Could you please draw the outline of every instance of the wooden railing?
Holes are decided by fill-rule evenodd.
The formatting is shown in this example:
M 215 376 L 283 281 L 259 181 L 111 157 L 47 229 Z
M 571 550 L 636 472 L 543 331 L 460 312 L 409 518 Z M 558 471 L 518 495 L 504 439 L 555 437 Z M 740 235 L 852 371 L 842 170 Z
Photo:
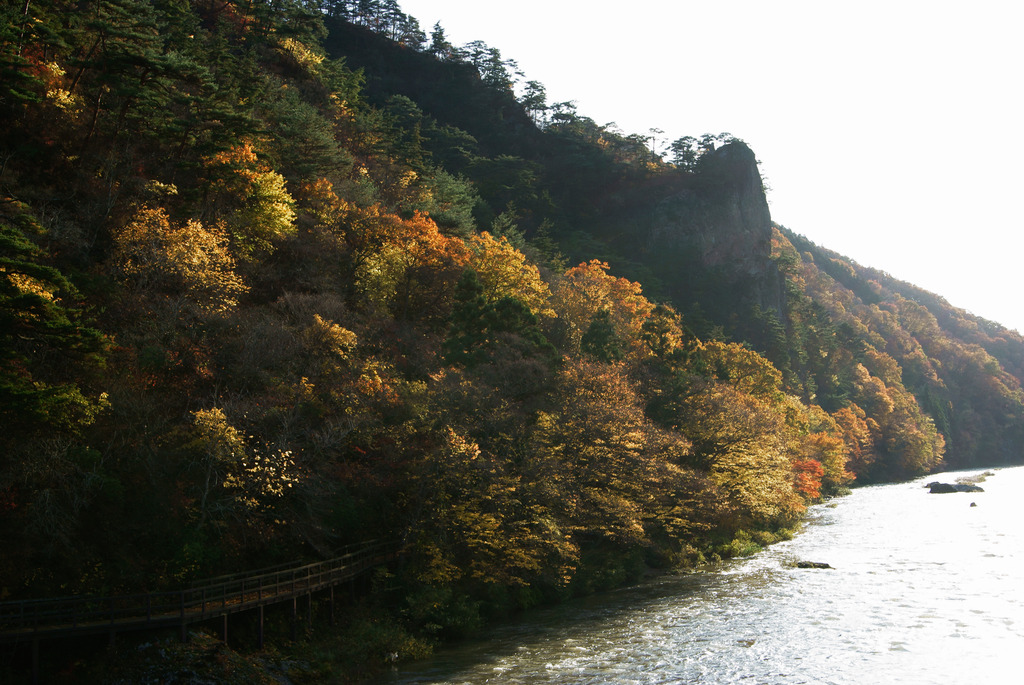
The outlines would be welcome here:
M 182 590 L 105 597 L 83 596 L 0 602 L 0 641 L 6 641 L 137 630 L 177 626 L 183 630 L 189 624 L 280 602 L 334 587 L 392 559 L 397 548 L 393 543 L 370 542 L 331 560 L 294 567 L 276 567 L 204 580 Z

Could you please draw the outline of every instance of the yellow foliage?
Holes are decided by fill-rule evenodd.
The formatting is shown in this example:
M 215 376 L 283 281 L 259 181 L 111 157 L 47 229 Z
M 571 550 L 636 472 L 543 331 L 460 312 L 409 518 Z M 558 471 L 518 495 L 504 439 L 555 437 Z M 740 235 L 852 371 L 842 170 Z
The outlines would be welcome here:
M 76 115 L 82 111 L 83 103 L 81 96 L 74 94 L 67 90 L 62 88 L 55 88 L 47 91 L 46 96 L 47 100 L 51 101 L 57 108 L 71 115 Z
M 204 517 L 214 510 L 214 492 L 217 485 L 232 492 L 232 498 L 235 503 L 253 510 L 265 507 L 270 498 L 279 498 L 298 481 L 294 458 L 291 451 L 278 449 L 265 450 L 251 449 L 240 432 L 230 424 L 222 408 L 193 411 L 193 424 L 196 437 L 193 448 L 201 452 L 205 466 L 200 509 Z
M 858 364 L 854 367 L 853 384 L 858 403 L 864 406 L 864 409 L 874 417 L 881 418 L 891 413 L 895 407 L 895 403 L 889 389 L 883 381 L 871 375 L 871 374 L 863 364 Z
M 578 552 L 540 507 L 525 505 L 527 487 L 481 450 L 478 444 L 449 427 L 443 430 L 438 444 L 422 459 L 416 472 L 423 511 L 416 524 L 411 545 L 416 557 L 417 575 L 425 583 L 442 584 L 468 577 L 487 583 L 525 585 L 537 576 L 555 570 L 559 580 L 566 580 Z
M 246 142 L 210 157 L 204 165 L 211 176 L 210 199 L 215 215 L 222 218 L 241 253 L 248 254 L 259 251 L 272 251 L 274 241 L 293 235 L 295 231 L 295 201 L 288 192 L 284 177 L 259 161 L 251 142 Z
M 321 364 L 321 372 L 329 373 L 338 372 L 358 343 L 358 339 L 355 333 L 329 320 L 325 320 L 318 314 L 314 314 L 314 322 L 302 331 L 301 338 L 305 346 Z
M 864 354 L 866 363 L 866 367 L 870 369 L 871 375 L 877 377 L 887 386 L 902 386 L 902 370 L 898 362 L 891 356 L 883 352 L 879 352 L 874 349 L 867 349 Z
M 139 211 L 127 225 L 115 234 L 113 260 L 118 271 L 134 283 L 138 290 L 179 291 L 194 302 L 202 309 L 215 312 L 233 308 L 237 303 L 237 298 L 248 290 L 234 270 L 234 261 L 227 248 L 227 240 L 222 231 L 205 227 L 198 221 L 191 220 L 181 226 L 173 227 L 165 210 L 145 208 Z
M 354 205 L 340 198 L 335 191 L 332 182 L 325 178 L 320 178 L 313 181 L 306 181 L 300 185 L 296 197 L 299 207 L 311 217 L 313 223 L 316 227 L 330 231 L 337 228 L 344 220 L 358 210 Z
M 9 272 L 4 266 L 0 266 L 0 274 L 5 275 L 8 281 L 19 291 L 23 293 L 31 293 L 39 296 L 51 302 L 55 300 L 55 294 L 53 290 L 43 282 L 31 276 L 16 272 Z
M 577 349 L 584 334 L 599 311 L 607 310 L 615 333 L 630 349 L 639 347 L 644 323 L 654 311 L 654 305 L 643 296 L 640 284 L 608 274 L 609 265 L 599 260 L 592 260 L 567 270 L 555 291 L 554 300 L 563 327 L 567 345 L 572 349 Z
M 507 237 L 496 239 L 486 232 L 470 237 L 468 244 L 470 251 L 469 266 L 475 270 L 484 289 L 484 296 L 490 303 L 505 297 L 515 297 L 528 306 L 534 315 L 541 317 L 556 317 L 550 303 L 551 292 L 548 286 L 542 279 L 536 266 L 527 262 L 526 257 L 509 243 Z
M 310 71 L 324 62 L 325 56 L 313 51 L 303 43 L 291 37 L 288 37 L 281 40 L 279 44 L 283 51 L 289 55 L 300 65 Z
M 69 116 L 77 116 L 84 110 L 84 102 L 81 96 L 69 90 L 64 86 L 68 85 L 66 77 L 66 71 L 58 62 L 52 61 L 41 65 L 41 74 L 46 85 L 45 97 L 47 101 Z
M 323 355 L 344 358 L 354 349 L 358 341 L 356 334 L 328 320 L 323 319 L 319 314 L 314 314 L 314 322 L 304 330 L 303 335 L 308 347 Z
M 840 429 L 843 439 L 848 451 L 848 466 L 855 477 L 866 473 L 877 457 L 875 442 L 881 432 L 876 421 L 867 418 L 864 410 L 856 404 L 851 404 L 834 413 L 833 417 Z
M 469 258 L 462 240 L 441 234 L 436 224 L 427 216 L 417 212 L 408 220 L 384 212 L 378 207 L 362 209 L 351 206 L 343 210 L 342 222 L 346 227 L 345 240 L 352 251 L 356 280 L 367 299 L 391 311 L 397 319 L 446 317 L 454 282 Z
M 270 170 L 255 172 L 251 183 L 246 205 L 233 220 L 239 224 L 238 230 L 256 245 L 262 246 L 271 240 L 287 236 L 293 233 L 295 220 L 294 203 L 285 186 L 285 180 L 281 174 Z
M 654 503 L 661 483 L 671 478 L 665 466 L 682 458 L 690 446 L 680 436 L 659 429 L 645 417 L 640 400 L 621 366 L 572 359 L 562 370 L 558 384 L 559 413 L 539 413 L 531 453 L 533 476 L 555 490 L 553 505 L 566 520 L 569 532 L 597 535 L 621 542 L 637 542 L 645 536 L 643 522 L 654 515 Z
M 229 424 L 226 416 L 222 409 L 216 407 L 206 410 L 198 410 L 193 412 L 193 423 L 200 444 L 208 459 L 217 463 L 229 464 L 243 461 L 245 454 L 245 446 L 243 437 L 239 431 Z
M 721 381 L 727 382 L 736 389 L 772 403 L 781 403 L 784 398 L 782 391 L 782 374 L 770 361 L 756 352 L 736 343 L 729 343 L 718 341 L 707 341 L 702 345 L 703 355 L 711 371 Z
M 784 416 L 772 404 L 725 383 L 711 384 L 687 397 L 680 412 L 681 430 L 693 443 L 698 463 L 707 470 L 711 479 L 725 495 L 729 504 L 742 519 L 757 524 L 773 524 L 789 520 L 804 507 L 793 490 L 790 460 L 791 428 L 787 427 Z

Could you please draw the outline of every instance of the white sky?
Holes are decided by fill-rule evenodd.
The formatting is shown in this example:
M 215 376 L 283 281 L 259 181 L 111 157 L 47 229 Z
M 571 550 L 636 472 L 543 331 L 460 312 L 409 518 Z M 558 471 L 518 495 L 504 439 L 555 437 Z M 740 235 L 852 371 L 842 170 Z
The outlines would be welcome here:
M 748 142 L 762 163 L 773 219 L 820 245 L 946 297 L 952 304 L 1024 333 L 1024 303 L 1019 298 L 1024 256 L 1024 4 L 1016 0 L 855 0 L 733 0 L 597 2 L 590 0 L 399 0 L 403 11 L 417 18 L 427 35 L 438 20 L 455 46 L 479 39 L 517 61 L 527 79 L 545 84 L 549 103 L 575 100 L 580 114 L 603 124 L 614 122 L 627 135 L 661 128 L 667 141 L 686 135 L 727 132 Z

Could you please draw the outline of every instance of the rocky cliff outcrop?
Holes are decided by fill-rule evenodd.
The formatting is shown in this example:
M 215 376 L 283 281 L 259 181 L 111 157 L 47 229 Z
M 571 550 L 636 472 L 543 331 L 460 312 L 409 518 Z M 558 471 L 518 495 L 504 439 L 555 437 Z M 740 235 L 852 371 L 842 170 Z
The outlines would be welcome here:
M 728 264 L 730 269 L 751 277 L 764 276 L 770 253 L 771 217 L 754 154 L 744 143 L 734 142 L 721 147 L 701 158 L 694 186 L 662 200 L 658 208 L 658 221 L 652 228 L 651 243 L 674 247 L 697 247 L 704 266 L 713 267 Z
M 680 269 L 686 268 L 719 274 L 715 287 L 748 304 L 780 312 L 784 299 L 783 280 L 771 258 L 772 220 L 754 152 L 742 142 L 732 142 L 704 155 L 688 184 L 662 198 L 655 211 L 647 245 L 649 253 L 662 255 L 662 263 L 671 254 Z

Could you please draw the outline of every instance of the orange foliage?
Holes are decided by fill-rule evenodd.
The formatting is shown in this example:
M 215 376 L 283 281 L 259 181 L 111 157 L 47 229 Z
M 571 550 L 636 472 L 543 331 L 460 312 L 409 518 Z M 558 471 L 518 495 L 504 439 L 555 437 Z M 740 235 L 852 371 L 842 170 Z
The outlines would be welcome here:
M 206 212 L 214 218 L 223 219 L 241 252 L 270 251 L 273 241 L 294 234 L 295 202 L 287 190 L 284 177 L 259 160 L 251 142 L 247 141 L 212 156 L 203 162 L 210 181 Z
M 818 499 L 821 495 L 822 478 L 825 473 L 823 466 L 817 461 L 813 459 L 797 459 L 792 461 L 793 475 L 793 490 L 810 500 Z
M 641 284 L 608 274 L 609 264 L 595 259 L 567 270 L 555 293 L 556 303 L 569 347 L 576 348 L 597 313 L 607 309 L 615 334 L 631 348 L 639 347 L 643 325 L 654 310 L 654 305 L 642 295 Z
M 821 480 L 822 484 L 827 486 L 830 493 L 839 487 L 847 485 L 855 479 L 855 474 L 848 470 L 849 448 L 841 436 L 823 432 L 807 435 L 807 442 L 810 452 L 821 465 L 824 470 Z
M 425 214 L 416 212 L 406 220 L 378 205 L 361 207 L 340 199 L 326 178 L 301 185 L 298 193 L 307 221 L 313 224 L 320 250 L 316 258 L 328 260 L 336 270 L 338 261 L 346 266 L 343 270 L 352 280 L 351 286 L 354 294 L 388 311 L 397 319 L 442 320 L 448 316 L 454 284 L 471 257 L 462 239 L 442 234 L 435 222 Z
M 877 458 L 877 453 L 875 447 L 875 437 L 878 433 L 878 424 L 873 420 L 867 418 L 863 409 L 854 403 L 833 413 L 833 417 L 842 430 L 843 439 L 849 450 L 848 469 L 858 476 L 864 475 Z
M 318 223 L 327 223 L 341 207 L 343 203 L 334 190 L 333 185 L 328 179 L 320 178 L 312 181 L 306 181 L 300 184 L 295 197 L 301 210 L 309 212 Z
M 455 282 L 470 257 L 461 239 L 441 234 L 436 224 L 428 216 L 417 212 L 409 219 L 402 219 L 394 215 L 384 214 L 375 208 L 373 214 L 360 222 L 365 230 L 361 238 L 379 245 L 372 252 L 362 255 L 356 272 L 356 277 L 366 297 L 389 308 L 394 317 L 402 320 L 415 319 L 443 319 L 447 317 Z M 351 215 L 366 210 L 355 210 Z

